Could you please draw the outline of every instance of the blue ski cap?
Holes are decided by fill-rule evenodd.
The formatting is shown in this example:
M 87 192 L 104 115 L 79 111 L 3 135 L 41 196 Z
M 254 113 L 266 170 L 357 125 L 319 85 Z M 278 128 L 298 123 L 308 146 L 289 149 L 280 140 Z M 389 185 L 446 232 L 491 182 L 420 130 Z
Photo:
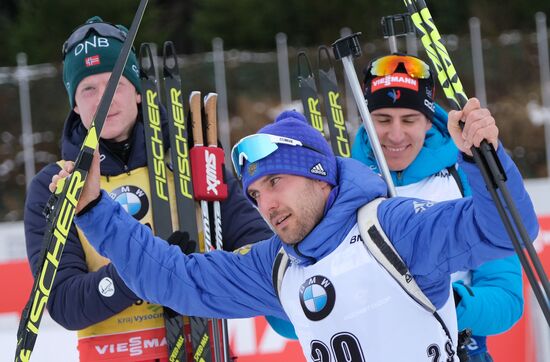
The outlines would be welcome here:
M 128 31 L 124 26 L 104 22 L 99 16 L 94 16 L 73 31 L 63 46 L 63 79 L 71 107 L 75 107 L 75 93 L 79 83 L 87 76 L 112 71 L 120 53 Z M 129 55 L 122 75 L 133 84 L 137 91 L 141 93 L 141 84 L 137 59 L 133 49 Z
M 246 142 L 247 136 L 234 146 L 232 158 L 235 168 L 239 168 L 242 172 L 236 172 L 242 176 L 243 189 L 247 197 L 254 203 L 249 197 L 247 192 L 249 185 L 263 176 L 277 174 L 291 174 L 324 181 L 331 185 L 335 186 L 337 182 L 337 168 L 335 156 L 330 146 L 321 133 L 308 124 L 306 118 L 297 111 L 284 111 L 276 118 L 274 122 L 260 129 L 255 135 L 263 134 L 283 137 L 300 142 L 301 146 L 282 143 L 277 143 L 272 152 L 266 156 L 254 162 L 248 162 L 245 154 L 241 159 L 243 165 L 239 164 L 238 144 Z M 269 138 L 261 137 L 269 143 Z

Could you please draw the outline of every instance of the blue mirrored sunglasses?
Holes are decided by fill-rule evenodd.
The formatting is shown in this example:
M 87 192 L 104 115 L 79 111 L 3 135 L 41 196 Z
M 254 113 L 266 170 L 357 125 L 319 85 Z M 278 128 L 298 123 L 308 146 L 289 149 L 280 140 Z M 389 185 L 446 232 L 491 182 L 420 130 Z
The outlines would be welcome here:
M 278 144 L 284 144 L 292 146 L 299 146 L 307 148 L 319 153 L 323 154 L 322 152 L 297 140 L 286 137 L 260 133 L 260 134 L 251 135 L 243 138 L 233 147 L 231 152 L 232 162 L 237 176 L 240 180 L 242 177 L 242 171 L 245 159 L 250 163 L 255 162 L 264 158 L 271 154 L 278 149 Z
M 65 42 L 62 48 L 62 55 L 64 59 L 68 51 L 70 50 L 77 44 L 83 40 L 89 35 L 90 31 L 93 31 L 99 35 L 105 37 L 109 37 L 117 39 L 124 43 L 127 36 L 126 32 L 115 25 L 110 23 L 93 23 L 85 24 L 79 27 L 75 30 L 73 32 Z

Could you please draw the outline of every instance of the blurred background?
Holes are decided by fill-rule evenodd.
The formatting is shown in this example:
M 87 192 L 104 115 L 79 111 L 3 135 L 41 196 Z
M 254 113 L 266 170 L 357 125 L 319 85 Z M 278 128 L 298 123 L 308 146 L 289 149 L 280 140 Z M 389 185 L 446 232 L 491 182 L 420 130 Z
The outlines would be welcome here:
M 361 81 L 363 67 L 374 57 L 390 51 L 383 37 L 380 22 L 381 16 L 406 12 L 403 2 L 397 0 L 361 1 L 350 0 L 302 1 L 216 0 L 151 0 L 137 36 L 136 50 L 141 42 L 157 43 L 161 52 L 163 41 L 172 40 L 180 57 L 179 61 L 185 97 L 191 90 L 220 91 L 214 68 L 212 49 L 222 47 L 227 119 L 230 125 L 229 138 L 231 143 L 270 120 L 283 102 L 298 101 L 294 107 L 300 107 L 297 78 L 297 52 L 306 49 L 316 75 L 318 46 L 332 44 L 345 31 L 362 32 L 363 55 L 354 62 Z M 34 171 L 59 158 L 59 137 L 69 106 L 61 78 L 61 46 L 73 29 L 93 15 L 99 15 L 106 21 L 129 25 L 139 1 L 79 2 L 67 0 L 1 0 L 0 5 L 0 131 L 0 221 L 21 221 L 26 181 L 33 170 L 29 165 L 25 168 L 24 143 L 32 147 Z M 502 139 L 527 178 L 547 177 L 544 128 L 541 122 L 543 101 L 536 15 L 550 14 L 550 2 L 531 0 L 511 0 L 505 3 L 489 1 L 440 1 L 428 4 L 468 95 L 476 96 L 475 69 L 472 54 L 472 17 L 478 20 L 481 37 L 485 95 L 486 103 L 499 123 Z M 287 48 L 288 74 L 281 84 L 276 35 Z M 349 96 L 344 112 L 351 132 L 359 125 L 356 109 Z M 346 96 L 341 62 L 334 62 L 341 93 Z M 437 98 L 444 107 L 449 106 L 438 86 Z M 418 42 L 417 53 L 427 60 L 422 47 Z M 29 64 L 28 68 L 17 68 L 18 54 L 20 64 Z M 30 136 L 23 137 L 24 126 Z
M 271 1 L 249 0 L 150 0 L 137 36 L 136 49 L 144 42 L 157 44 L 161 53 L 163 41 L 172 40 L 177 50 L 185 100 L 191 90 L 216 91 L 220 94 L 219 110 L 221 138 L 227 152 L 234 142 L 270 121 L 283 108 L 302 108 L 298 86 L 297 52 L 304 51 L 308 54 L 315 76 L 318 68 L 318 46 L 331 44 L 343 35 L 361 31 L 362 56 L 354 60 L 360 82 L 363 68 L 375 57 L 389 52 L 388 42 L 383 36 L 380 21 L 382 16 L 407 12 L 403 2 L 398 0 L 359 1 L 355 0 L 287 0 Z M 59 138 L 69 106 L 61 75 L 61 46 L 73 29 L 95 14 L 107 21 L 129 26 L 138 4 L 138 0 L 125 0 L 88 2 L 69 0 L 0 0 L 0 265 L 19 260 L 17 268 L 7 272 L 26 270 L 22 220 L 26 186 L 34 173 L 60 157 Z M 428 0 L 428 5 L 468 96 L 477 96 L 488 106 L 498 123 L 502 140 L 537 196 L 534 200 L 545 231 L 541 234 L 539 250 L 550 243 L 550 189 L 548 181 L 550 159 L 546 144 L 550 147 L 550 73 L 546 16 L 550 14 L 550 1 L 532 0 L 509 0 L 505 2 L 474 0 Z M 345 108 L 344 113 L 352 141 L 360 122 L 352 96 L 347 90 L 341 63 L 333 61 Z M 421 44 L 410 37 L 399 41 L 399 49 L 427 59 Z M 0 308 L 0 314 L 24 302 L 28 294 L 24 292 L 21 300 Z M 447 109 L 448 104 L 437 84 L 436 100 Z M 518 338 L 528 338 L 531 334 L 523 332 Z

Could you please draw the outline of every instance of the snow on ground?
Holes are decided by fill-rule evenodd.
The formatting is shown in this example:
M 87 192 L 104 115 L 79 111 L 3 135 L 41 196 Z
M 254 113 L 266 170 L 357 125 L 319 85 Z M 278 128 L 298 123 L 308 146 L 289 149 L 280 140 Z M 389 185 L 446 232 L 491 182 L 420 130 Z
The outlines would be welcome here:
M 41 322 L 37 341 L 31 357 L 31 362 L 78 362 L 78 352 L 76 348 L 77 343 L 76 332 L 66 330 L 53 321 L 47 313 L 45 313 Z M 16 333 L 19 321 L 16 313 L 0 314 L 0 361 L 13 361 L 16 347 Z

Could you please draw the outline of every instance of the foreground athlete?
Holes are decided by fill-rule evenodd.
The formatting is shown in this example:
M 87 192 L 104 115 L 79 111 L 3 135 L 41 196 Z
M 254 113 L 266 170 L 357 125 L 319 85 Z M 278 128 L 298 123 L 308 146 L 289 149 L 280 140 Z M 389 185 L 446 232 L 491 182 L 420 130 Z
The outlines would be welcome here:
M 244 138 L 233 149 L 232 157 L 236 171 L 250 200 L 271 225 L 277 235 L 238 253 L 216 252 L 186 256 L 134 220 L 99 187 L 97 154 L 77 208 L 76 222 L 96 249 L 111 260 L 124 280 L 137 295 L 188 315 L 233 318 L 267 315 L 290 320 L 294 325 L 307 361 L 429 361 L 439 357 L 456 361 L 456 316 L 449 275 L 458 270 L 471 269 L 488 260 L 513 255 L 513 248 L 476 165 L 470 161 L 470 145 L 478 146 L 484 138 L 495 147 L 508 177 L 507 184 L 530 236 L 534 239 L 538 231 L 537 218 L 517 168 L 498 142 L 498 130 L 493 119 L 469 117 L 478 109 L 478 103 L 470 99 L 463 111 L 449 113 L 449 131 L 461 153 L 458 161 L 468 178 L 472 189 L 472 197 L 437 203 L 408 198 L 383 199 L 387 192 L 384 181 L 366 166 L 355 160 L 336 158 L 324 138 L 296 112 L 283 112 L 274 123 L 263 128 L 255 135 Z M 383 244 L 389 240 L 420 287 L 437 310 L 433 314 L 420 306 L 396 281 L 365 247 L 365 238 Z M 278 286 L 274 287 L 272 279 L 273 264 L 281 248 L 291 261 Z M 51 180 L 50 190 L 71 171 L 71 163 Z M 367 213 L 358 221 L 357 212 L 367 203 Z M 360 237 L 358 223 L 371 225 Z M 465 121 L 464 131 L 459 128 L 458 120 Z

